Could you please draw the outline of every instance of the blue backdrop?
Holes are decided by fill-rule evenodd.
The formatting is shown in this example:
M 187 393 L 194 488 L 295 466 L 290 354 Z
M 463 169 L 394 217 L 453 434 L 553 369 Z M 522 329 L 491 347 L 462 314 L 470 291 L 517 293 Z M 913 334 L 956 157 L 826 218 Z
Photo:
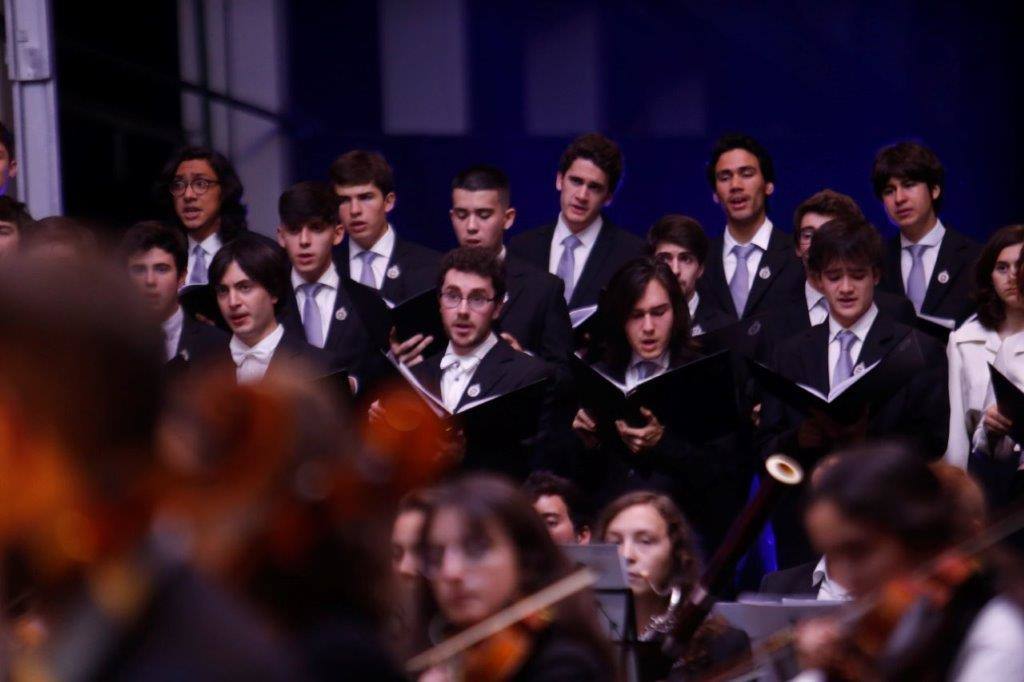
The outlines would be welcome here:
M 295 178 L 324 178 L 330 161 L 344 150 L 361 147 L 383 151 L 396 170 L 398 202 L 392 221 L 405 236 L 442 249 L 454 243 L 447 215 L 450 178 L 465 165 L 484 161 L 502 166 L 511 176 L 518 231 L 556 218 L 558 206 L 553 184 L 558 156 L 574 133 L 532 134 L 527 119 L 532 37 L 547 29 L 572 35 L 578 20 L 596 22 L 597 49 L 551 66 L 555 74 L 566 74 L 564 91 L 548 89 L 553 115 L 574 108 L 575 77 L 596 79 L 598 128 L 618 141 L 627 159 L 625 178 L 608 212 L 612 219 L 641 234 L 662 213 L 681 212 L 698 218 L 713 235 L 723 231 L 722 213 L 712 201 L 703 171 L 711 142 L 724 131 L 745 131 L 760 139 L 774 154 L 778 178 L 769 211 L 775 223 L 790 231 L 792 210 L 804 197 L 826 186 L 851 194 L 879 228 L 892 233 L 868 180 L 873 154 L 887 143 L 912 137 L 934 147 L 948 170 L 943 220 L 981 239 L 1003 223 L 1024 222 L 1020 194 L 1024 171 L 1018 159 L 1021 73 L 1014 24 L 1005 10 L 989 6 L 983 13 L 956 2 L 658 2 L 557 3 L 500 1 L 465 4 L 465 80 L 469 114 L 465 134 L 444 136 L 386 135 L 382 102 L 381 13 L 376 3 L 288 2 Z

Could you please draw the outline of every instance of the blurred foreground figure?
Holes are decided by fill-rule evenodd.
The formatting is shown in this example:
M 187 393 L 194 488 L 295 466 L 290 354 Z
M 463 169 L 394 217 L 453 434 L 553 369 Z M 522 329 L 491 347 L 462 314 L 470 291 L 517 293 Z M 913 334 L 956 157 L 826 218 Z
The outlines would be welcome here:
M 0 277 L 0 560 L 4 623 L 0 668 L 12 680 L 296 679 L 296 674 L 284 649 L 238 604 L 156 546 L 149 533 L 156 481 L 161 477 L 153 442 L 162 402 L 162 339 L 145 318 L 120 272 L 81 261 L 69 263 L 34 259 L 33 264 L 12 264 Z

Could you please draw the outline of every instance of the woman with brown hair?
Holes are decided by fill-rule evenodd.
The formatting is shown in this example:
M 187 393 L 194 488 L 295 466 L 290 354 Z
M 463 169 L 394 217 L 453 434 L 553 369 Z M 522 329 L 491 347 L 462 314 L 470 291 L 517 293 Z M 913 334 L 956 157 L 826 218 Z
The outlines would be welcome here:
M 1018 291 L 1017 264 L 1024 241 L 1024 225 L 1011 225 L 998 230 L 985 244 L 975 267 L 974 297 L 978 312 L 950 335 L 947 348 L 950 412 L 949 437 L 945 461 L 966 470 L 971 445 L 971 437 L 981 420 L 990 383 L 988 365 L 993 362 L 1005 339 L 1024 330 L 1024 299 Z
M 570 574 L 572 566 L 554 543 L 545 526 L 524 495 L 507 482 L 491 476 L 474 476 L 458 479 L 437 489 L 423 528 L 420 551 L 424 575 L 420 587 L 420 625 L 416 631 L 420 651 L 481 622 Z M 538 614 L 524 619 L 518 626 L 532 644 L 500 674 L 488 674 L 488 679 L 517 680 L 616 680 L 615 667 L 608 643 L 596 622 L 592 595 L 579 591 Z M 446 669 L 434 667 L 421 679 L 445 679 Z M 467 666 L 471 655 L 461 659 Z M 474 675 L 464 670 L 469 679 Z
M 667 496 L 647 491 L 637 491 L 618 497 L 603 510 L 597 524 L 597 536 L 601 542 L 617 544 L 626 564 L 629 585 L 633 595 L 639 641 L 652 643 L 652 656 L 642 656 L 642 679 L 662 679 L 671 671 L 673 679 L 685 679 L 707 671 L 716 665 L 733 660 L 749 652 L 750 644 L 746 634 L 729 626 L 716 617 L 710 617 L 699 627 L 680 660 L 671 660 L 660 655 L 660 645 L 675 625 L 670 607 L 684 600 L 698 582 L 702 568 L 694 534 L 678 508 Z

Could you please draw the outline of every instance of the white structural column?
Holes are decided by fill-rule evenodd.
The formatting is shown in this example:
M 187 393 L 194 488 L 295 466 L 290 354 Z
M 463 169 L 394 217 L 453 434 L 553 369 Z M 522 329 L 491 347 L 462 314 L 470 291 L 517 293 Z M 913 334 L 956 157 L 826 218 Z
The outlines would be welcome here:
M 287 99 L 286 30 L 283 4 L 278 0 L 179 0 L 179 46 L 181 75 L 184 81 L 270 112 L 283 113 Z M 233 162 L 244 184 L 250 229 L 271 236 L 277 227 L 277 201 L 281 191 L 289 184 L 289 143 L 278 122 L 269 117 L 216 100 L 205 101 L 201 93 L 183 92 L 182 97 L 183 125 L 190 143 L 203 143 L 206 133 L 206 110 L 209 114 L 209 138 L 214 148 L 226 154 Z
M 55 64 L 52 36 L 52 10 L 50 0 L 4 0 L 7 42 L 6 58 L 11 89 L 12 126 L 15 137 L 16 155 L 18 161 L 17 198 L 25 203 L 33 217 L 43 217 L 62 213 L 62 203 Z

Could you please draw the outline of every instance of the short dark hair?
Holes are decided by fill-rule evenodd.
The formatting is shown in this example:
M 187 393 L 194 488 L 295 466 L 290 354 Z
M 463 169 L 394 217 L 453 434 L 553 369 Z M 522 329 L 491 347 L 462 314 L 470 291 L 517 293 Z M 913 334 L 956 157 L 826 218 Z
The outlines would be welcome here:
M 599 133 L 594 132 L 582 135 L 573 140 L 561 155 L 558 168 L 558 173 L 564 175 L 572 165 L 574 161 L 581 158 L 592 162 L 606 174 L 608 183 L 608 191 L 610 196 L 616 191 L 623 173 L 623 155 L 618 145 L 611 139 Z
M 445 277 L 449 270 L 455 270 L 474 274 L 490 279 L 495 293 L 495 300 L 499 302 L 503 301 L 506 291 L 506 283 L 503 263 L 495 254 L 486 249 L 478 247 L 459 247 L 445 254 L 442 258 L 440 265 L 437 288 L 440 293 Z
M 603 329 L 601 337 L 604 341 L 604 360 L 614 371 L 627 367 L 632 351 L 624 331 L 626 323 L 636 303 L 642 297 L 650 281 L 658 281 L 668 293 L 673 313 L 673 325 L 669 347 L 670 356 L 676 356 L 690 343 L 690 321 L 689 312 L 678 281 L 667 264 L 649 257 L 639 257 L 625 263 L 612 277 L 600 300 L 600 318 Z
M 946 547 L 955 535 L 957 526 L 955 517 L 957 509 L 945 492 L 940 481 L 923 457 L 904 443 L 894 442 L 860 446 L 838 453 L 837 462 L 822 473 L 819 483 L 809 491 L 809 507 L 820 502 L 829 502 L 835 505 L 843 516 L 897 538 L 905 547 L 919 555 L 930 555 Z
M 2 122 L 0 122 L 0 145 L 6 149 L 8 156 L 12 161 L 15 157 L 15 138 L 13 132 Z
M 706 170 L 706 175 L 710 186 L 713 190 L 716 185 L 716 164 L 722 155 L 735 149 L 742 149 L 754 155 L 758 160 L 761 172 L 766 182 L 775 182 L 775 176 L 774 165 L 771 155 L 757 140 L 747 134 L 739 133 L 728 133 L 718 138 L 713 146 Z
M 247 218 L 247 208 L 242 202 L 244 187 L 234 167 L 225 155 L 208 147 L 198 146 L 185 146 L 175 151 L 165 164 L 156 186 L 157 199 L 170 218 L 179 221 L 174 211 L 170 187 L 179 167 L 183 162 L 191 160 L 204 160 L 209 163 L 217 178 L 221 192 L 221 200 L 219 212 L 221 222 L 219 232 L 223 241 L 228 241 L 248 229 Z
M 472 192 L 493 190 L 498 192 L 501 202 L 506 206 L 510 205 L 510 181 L 505 172 L 496 166 L 486 165 L 476 165 L 458 172 L 452 182 L 452 190 L 460 189 Z
M 529 475 L 522 485 L 522 491 L 534 504 L 542 496 L 556 496 L 561 498 L 566 507 L 575 532 L 578 533 L 590 524 L 589 515 L 585 507 L 582 493 L 576 484 L 566 478 L 559 476 L 548 470 L 536 470 Z
M 658 219 L 649 230 L 647 236 L 647 249 L 649 254 L 653 256 L 659 243 L 670 243 L 690 251 L 702 266 L 705 262 L 709 248 L 709 241 L 703 227 L 696 219 L 680 214 L 668 214 Z
M 375 185 L 380 191 L 382 195 L 386 196 L 394 191 L 393 170 L 382 154 L 376 152 L 361 150 L 352 150 L 343 154 L 332 163 L 329 170 L 330 178 L 334 185 L 341 187 L 369 184 Z
M 178 275 L 184 273 L 187 267 L 188 253 L 187 241 L 180 230 L 170 227 L 158 221 L 150 220 L 136 223 L 125 232 L 120 243 L 120 254 L 122 259 L 126 260 L 133 255 L 145 252 L 155 248 L 162 250 L 171 255 L 174 261 Z
M 807 267 L 810 272 L 821 273 L 834 261 L 844 261 L 849 263 L 864 264 L 872 268 L 882 269 L 883 249 L 881 238 L 877 230 L 863 218 L 843 215 L 836 217 L 822 225 L 816 232 L 808 251 Z
M 80 255 L 93 255 L 97 249 L 97 240 L 95 235 L 86 225 L 79 221 L 65 216 L 48 216 L 34 222 L 26 232 L 23 244 L 23 249 L 33 249 L 41 246 L 58 244 L 70 246 Z
M 0 197 L 0 221 L 12 223 L 16 226 L 20 235 L 24 235 L 34 221 L 28 212 L 25 204 L 8 195 L 4 195 Z
M 892 178 L 904 178 L 925 183 L 931 189 L 944 187 L 944 168 L 936 154 L 929 148 L 919 143 L 906 141 L 887 146 L 879 151 L 874 160 L 871 177 L 875 196 L 881 199 L 886 186 Z M 942 193 L 932 202 L 936 213 L 940 210 L 943 198 Z
M 271 244 L 265 239 L 253 234 L 243 234 L 222 247 L 212 259 L 209 269 L 209 282 L 215 288 L 221 283 L 226 271 L 232 262 L 237 263 L 240 269 L 251 279 L 267 290 L 269 294 L 277 299 L 274 310 L 279 310 L 284 303 L 289 292 L 286 274 L 286 260 L 281 250 Z
M 977 308 L 978 322 L 987 329 L 996 330 L 1006 317 L 1005 305 L 993 286 L 992 273 L 1000 252 L 1008 247 L 1024 243 L 1024 225 L 1010 225 L 1000 229 L 991 236 L 982 249 L 974 268 L 975 285 L 973 295 Z M 1020 280 L 1022 273 L 1018 273 L 1018 281 Z
M 278 212 L 281 223 L 288 229 L 299 230 L 305 225 L 315 223 L 324 226 L 334 226 L 338 224 L 338 197 L 325 182 L 304 181 L 292 185 L 281 194 L 278 204 Z
M 88 485 L 112 501 L 127 493 L 139 475 L 154 463 L 154 437 L 162 406 L 163 386 L 163 345 L 159 326 L 154 326 L 127 284 L 123 270 L 85 258 L 72 269 L 61 263 L 31 259 L 7 263 L 0 274 L 0 355 L 4 364 L 0 376 L 0 393 L 15 400 L 24 424 L 52 435 L 84 476 Z
M 794 211 L 793 223 L 794 227 L 793 234 L 794 242 L 798 243 L 800 238 L 800 226 L 804 217 L 809 213 L 815 213 L 831 217 L 848 216 L 860 219 L 864 218 L 863 212 L 852 197 L 827 188 L 817 192 L 806 199 Z

